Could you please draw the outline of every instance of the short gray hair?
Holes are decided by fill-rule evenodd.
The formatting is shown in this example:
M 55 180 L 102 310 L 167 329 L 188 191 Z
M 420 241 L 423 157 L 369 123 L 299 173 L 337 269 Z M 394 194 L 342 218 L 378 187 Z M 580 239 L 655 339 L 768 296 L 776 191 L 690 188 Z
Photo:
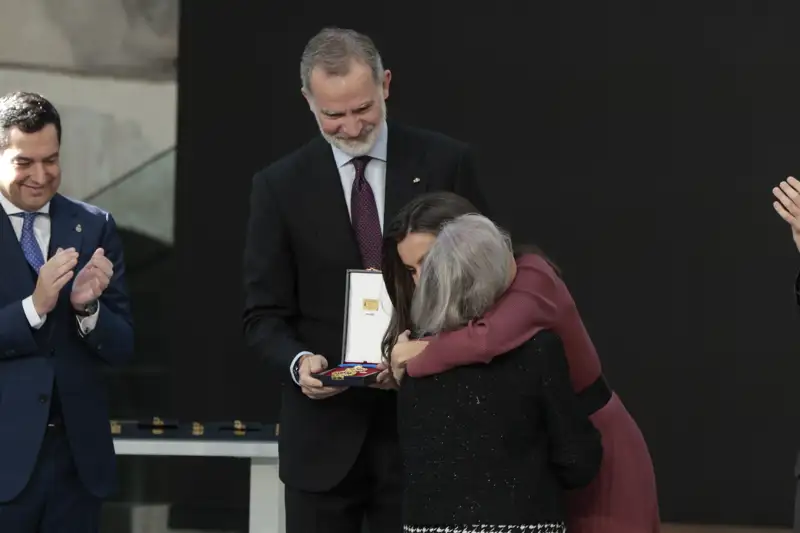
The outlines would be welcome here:
M 506 290 L 510 281 L 512 248 L 510 238 L 485 216 L 469 214 L 457 218 L 443 226 L 422 265 L 419 281 L 412 300 L 411 319 L 420 334 L 434 334 L 464 326 L 471 320 L 482 316 Z
M 323 69 L 326 74 L 334 76 L 343 76 L 349 73 L 351 62 L 355 60 L 361 62 L 369 67 L 376 84 L 381 84 L 384 72 L 382 60 L 377 48 L 371 38 L 365 35 L 349 29 L 331 28 L 325 28 L 309 40 L 303 52 L 300 65 L 300 73 L 303 90 L 310 91 L 309 86 L 311 74 L 314 68 L 319 67 Z

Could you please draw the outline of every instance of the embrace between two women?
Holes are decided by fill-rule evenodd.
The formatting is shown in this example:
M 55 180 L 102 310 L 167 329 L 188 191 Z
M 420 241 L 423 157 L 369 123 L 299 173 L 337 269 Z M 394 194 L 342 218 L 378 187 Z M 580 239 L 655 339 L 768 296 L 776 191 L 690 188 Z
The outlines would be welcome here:
M 598 355 L 569 292 L 556 268 L 535 248 L 514 250 L 508 237 L 464 199 L 451 193 L 432 193 L 416 198 L 397 215 L 384 234 L 382 271 L 395 311 L 383 344 L 388 366 L 398 384 L 398 422 L 405 473 L 404 529 L 409 532 L 433 531 L 429 528 L 476 524 L 474 531 L 576 531 L 584 533 L 653 533 L 660 528 L 655 478 L 647 445 L 636 423 L 604 380 Z

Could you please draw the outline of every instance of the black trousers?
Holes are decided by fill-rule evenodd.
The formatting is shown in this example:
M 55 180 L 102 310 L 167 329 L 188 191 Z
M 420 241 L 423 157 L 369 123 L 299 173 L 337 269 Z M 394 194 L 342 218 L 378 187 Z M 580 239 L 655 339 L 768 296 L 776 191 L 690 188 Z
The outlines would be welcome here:
M 0 504 L 0 533 L 98 533 L 102 501 L 90 494 L 79 479 L 67 438 L 61 425 L 48 427 L 33 474 L 26 488 L 11 502 Z
M 390 429 L 377 427 L 370 429 L 357 460 L 345 478 L 330 491 L 316 493 L 285 487 L 285 500 L 286 533 L 361 533 L 366 530 L 370 533 L 402 533 L 402 503 L 403 489 L 402 461 L 394 427 Z

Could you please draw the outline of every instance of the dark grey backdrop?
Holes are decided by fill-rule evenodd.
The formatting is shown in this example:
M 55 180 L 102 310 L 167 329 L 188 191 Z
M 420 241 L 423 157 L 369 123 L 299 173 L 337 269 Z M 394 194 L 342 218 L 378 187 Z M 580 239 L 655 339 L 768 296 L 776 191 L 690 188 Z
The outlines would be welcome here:
M 520 240 L 535 241 L 560 263 L 601 354 L 611 382 L 643 428 L 656 463 L 664 520 L 786 525 L 791 517 L 794 457 L 800 429 L 798 317 L 793 306 L 792 283 L 799 262 L 787 229 L 772 211 L 770 188 L 787 174 L 798 171 L 800 51 L 796 29 L 800 4 L 790 1 L 557 2 L 453 4 L 425 2 L 268 3 L 239 1 L 182 3 L 179 110 L 179 147 L 176 217 L 177 303 L 173 341 L 173 406 L 176 413 L 187 418 L 275 419 L 278 407 L 274 385 L 241 347 L 241 255 L 250 179 L 256 170 L 303 143 L 316 129 L 299 91 L 298 60 L 305 41 L 324 24 L 350 26 L 374 36 L 394 77 L 388 111 L 394 119 L 444 131 L 478 147 L 485 184 L 498 219 Z M 185 492 L 184 500 L 241 508 L 246 502 L 246 469 L 226 465 L 193 473 L 226 475 L 227 482 Z

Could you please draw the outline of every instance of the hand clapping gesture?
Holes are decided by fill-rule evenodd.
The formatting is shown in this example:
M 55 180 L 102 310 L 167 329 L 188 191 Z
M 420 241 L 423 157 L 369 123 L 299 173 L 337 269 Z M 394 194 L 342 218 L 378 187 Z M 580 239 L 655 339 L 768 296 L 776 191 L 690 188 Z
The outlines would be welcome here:
M 800 252 L 800 182 L 793 177 L 789 177 L 772 190 L 776 200 L 772 203 L 775 210 L 791 227 L 793 239 Z
M 109 285 L 113 274 L 113 265 L 109 259 L 105 257 L 103 248 L 98 248 L 93 255 L 90 260 L 81 270 L 75 278 L 70 299 L 71 303 L 75 309 L 82 309 L 88 304 L 98 299 Z

